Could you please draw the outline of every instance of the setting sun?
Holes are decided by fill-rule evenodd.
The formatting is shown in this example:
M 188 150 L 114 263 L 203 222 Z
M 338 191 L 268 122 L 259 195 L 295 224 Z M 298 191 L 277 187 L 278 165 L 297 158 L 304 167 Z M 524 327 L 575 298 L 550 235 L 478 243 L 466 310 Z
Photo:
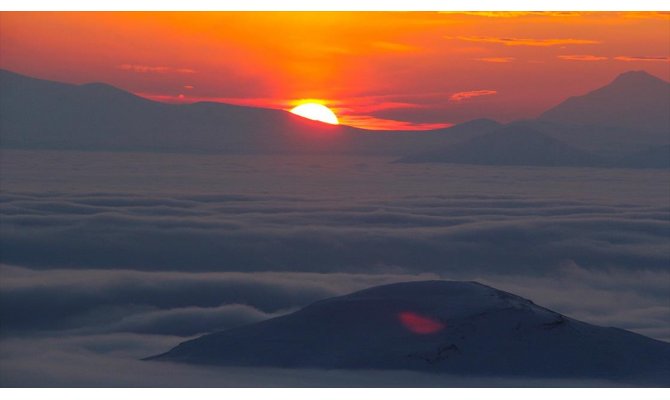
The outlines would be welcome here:
M 339 124 L 337 116 L 327 107 L 321 104 L 315 103 L 307 103 L 296 106 L 290 112 L 297 115 L 310 119 L 326 123 L 335 125 Z

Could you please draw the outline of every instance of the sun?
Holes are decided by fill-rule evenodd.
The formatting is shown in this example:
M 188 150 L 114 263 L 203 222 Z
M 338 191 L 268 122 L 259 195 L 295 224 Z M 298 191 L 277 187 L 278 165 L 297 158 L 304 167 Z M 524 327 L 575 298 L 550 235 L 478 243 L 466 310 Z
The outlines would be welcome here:
M 324 105 L 317 103 L 306 103 L 299 105 L 290 110 L 291 113 L 310 119 L 330 124 L 336 125 L 340 124 L 339 123 L 338 119 L 334 112 Z

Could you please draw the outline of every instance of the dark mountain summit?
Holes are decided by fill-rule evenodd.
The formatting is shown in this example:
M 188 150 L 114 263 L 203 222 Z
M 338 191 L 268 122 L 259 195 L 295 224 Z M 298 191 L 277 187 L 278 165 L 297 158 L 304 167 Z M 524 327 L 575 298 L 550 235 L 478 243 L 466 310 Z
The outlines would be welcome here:
M 630 71 L 620 75 L 609 84 L 586 94 L 569 98 L 555 107 L 548 110 L 540 116 L 541 120 L 575 124 L 605 126 L 630 129 L 636 131 L 664 133 L 670 136 L 670 83 L 642 71 Z

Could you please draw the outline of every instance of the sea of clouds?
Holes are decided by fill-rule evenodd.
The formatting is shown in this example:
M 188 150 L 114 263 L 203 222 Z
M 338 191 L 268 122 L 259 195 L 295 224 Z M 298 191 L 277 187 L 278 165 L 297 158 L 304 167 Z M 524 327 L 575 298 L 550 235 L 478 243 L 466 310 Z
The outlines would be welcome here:
M 288 313 L 317 300 L 391 282 L 433 279 L 474 280 L 526 297 L 543 306 L 590 323 L 622 328 L 670 342 L 670 207 L 669 172 L 661 170 L 537 168 L 394 164 L 383 158 L 236 156 L 36 151 L 2 151 L 0 162 L 0 382 L 2 386 L 517 386 L 521 380 L 487 381 L 399 372 L 372 371 L 362 375 L 344 371 L 306 371 L 214 369 L 140 361 L 192 337 Z M 523 385 L 575 385 L 571 382 L 524 381 Z M 580 382 L 585 386 L 599 386 L 599 382 Z

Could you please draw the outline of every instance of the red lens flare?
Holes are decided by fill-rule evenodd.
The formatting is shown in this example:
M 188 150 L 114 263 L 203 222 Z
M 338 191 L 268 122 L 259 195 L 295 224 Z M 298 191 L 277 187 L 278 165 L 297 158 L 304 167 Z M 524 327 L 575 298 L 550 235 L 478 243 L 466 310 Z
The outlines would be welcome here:
M 442 330 L 445 328 L 445 324 L 427 317 L 419 315 L 413 312 L 402 312 L 398 314 L 398 318 L 402 325 L 410 331 L 416 334 L 431 334 Z

